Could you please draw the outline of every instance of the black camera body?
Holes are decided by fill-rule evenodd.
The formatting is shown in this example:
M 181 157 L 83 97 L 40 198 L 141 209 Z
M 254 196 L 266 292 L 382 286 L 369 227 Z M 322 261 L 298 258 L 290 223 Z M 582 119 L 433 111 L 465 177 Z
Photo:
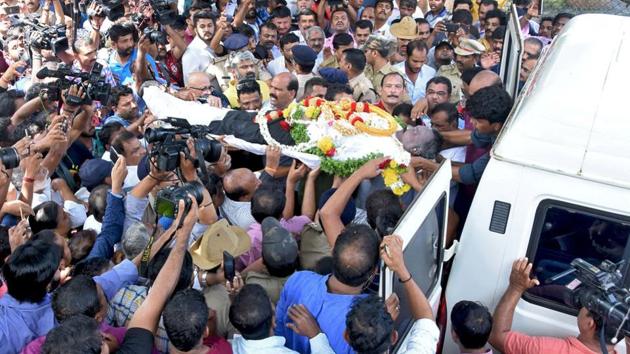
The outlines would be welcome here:
M 221 155 L 222 149 L 221 143 L 213 139 L 206 138 L 209 131 L 209 127 L 200 125 L 192 126 L 185 119 L 169 117 L 165 121 L 170 126 L 154 129 L 147 129 L 145 136 L 147 142 L 153 144 L 150 155 L 155 161 L 156 167 L 161 171 L 172 171 L 178 168 L 180 164 L 180 152 L 182 152 L 187 156 L 191 155 L 186 141 L 188 137 L 194 138 L 194 145 L 197 155 L 196 168 L 203 158 L 204 162 L 212 163 L 217 162 Z
M 150 4 L 154 12 L 154 17 L 156 21 L 163 25 L 172 25 L 176 20 L 178 15 L 177 10 L 174 10 L 171 6 L 171 2 L 168 0 L 149 0 Z
M 104 66 L 96 61 L 89 73 L 75 71 L 69 68 L 63 67 L 53 70 L 47 68 L 43 68 L 36 74 L 37 78 L 42 79 L 52 77 L 59 79 L 45 85 L 49 100 L 53 101 L 60 100 L 62 90 L 68 89 L 71 85 L 76 84 L 83 86 L 85 94 L 85 97 L 81 100 L 74 97 L 69 97 L 69 103 L 75 105 L 91 104 L 94 100 L 106 103 L 109 99 L 111 87 L 100 74 Z
M 150 42 L 154 44 L 156 43 L 165 44 L 167 43 L 167 38 L 165 34 L 162 31 L 158 30 L 148 27 L 144 28 L 143 33 Z
M 179 210 L 179 200 L 184 200 L 185 205 L 184 216 L 188 213 L 192 204 L 192 201 L 188 195 L 192 195 L 195 199 L 198 205 L 202 203 L 204 186 L 199 182 L 195 181 L 182 184 L 181 186 L 170 186 L 161 190 L 157 193 L 156 204 L 156 213 L 161 216 L 165 216 L 171 218 L 175 218 Z
M 54 54 L 62 52 L 69 48 L 69 43 L 66 34 L 66 26 L 61 24 L 53 26 L 48 26 L 40 24 L 36 19 L 30 20 L 28 19 L 24 19 L 20 22 L 29 28 L 25 36 L 26 42 L 34 48 L 40 50 L 52 50 Z
M 14 147 L 7 147 L 3 148 L 0 148 L 0 161 L 6 170 L 14 169 L 18 167 L 20 163 L 20 157 L 17 151 Z
M 124 16 L 125 12 L 122 0 L 97 0 L 96 2 L 100 7 L 100 11 L 96 12 L 88 11 L 88 15 L 91 16 L 107 17 L 110 21 L 114 22 Z
M 617 265 L 607 260 L 602 262 L 599 267 L 595 266 L 580 258 L 576 258 L 570 264 L 575 270 L 576 279 L 581 283 L 578 287 L 572 290 L 569 300 L 572 306 L 579 308 L 583 307 L 605 319 L 607 328 L 609 325 L 617 329 L 617 331 L 625 336 L 630 336 L 630 323 L 626 317 L 630 310 L 630 292 L 628 289 L 621 287 L 623 277 Z

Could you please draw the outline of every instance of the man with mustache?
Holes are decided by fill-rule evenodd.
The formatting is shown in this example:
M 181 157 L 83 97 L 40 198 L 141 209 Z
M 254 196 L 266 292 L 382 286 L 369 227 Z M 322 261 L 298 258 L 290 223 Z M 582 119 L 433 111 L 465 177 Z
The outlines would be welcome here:
M 299 38 L 299 43 L 306 46 L 306 33 L 309 28 L 315 26 L 317 23 L 317 14 L 310 9 L 307 9 L 300 11 L 297 17 L 298 30 L 290 32 L 294 34 Z
M 399 62 L 403 61 L 406 57 L 407 45 L 413 40 L 418 39 L 418 27 L 412 17 L 406 16 L 401 19 L 400 22 L 391 25 L 390 30 L 391 34 L 396 38 L 398 46 L 397 60 L 394 62 Z M 391 59 L 394 61 L 394 58 Z
M 269 58 L 277 58 L 282 56 L 282 52 L 278 47 L 279 34 L 278 29 L 276 25 L 270 21 L 269 21 L 261 25 L 260 29 L 259 44 L 267 50 Z
M 250 51 L 243 51 L 235 54 L 231 59 L 228 66 L 232 79 L 228 87 L 224 92 L 230 103 L 230 106 L 235 109 L 240 107 L 237 92 L 236 83 L 244 79 L 253 79 L 257 81 L 260 87 L 260 90 L 262 94 L 263 101 L 269 100 L 270 96 L 270 91 L 268 86 L 264 81 L 258 80 L 256 66 L 256 59 Z
M 283 110 L 288 107 L 290 103 L 296 99 L 299 83 L 296 77 L 288 72 L 277 74 L 271 81 L 270 88 L 269 101 L 263 106 L 262 111 L 277 110 Z
M 393 71 L 383 76 L 382 78 L 379 92 L 381 99 L 376 105 L 391 114 L 397 106 L 403 102 L 402 98 L 406 93 L 405 81 L 402 75 L 398 71 Z
M 394 38 L 390 32 L 390 26 L 388 21 L 392 13 L 393 9 L 393 0 L 377 0 L 374 9 L 374 33 L 382 35 L 388 38 Z
M 149 64 L 151 71 L 157 80 L 161 80 L 154 60 L 148 52 L 148 48 L 150 44 L 149 39 L 144 37 L 140 38 L 134 24 L 131 21 L 113 24 L 109 31 L 109 36 L 112 43 L 112 50 L 109 54 L 107 64 L 112 73 L 117 84 L 122 85 L 126 85 L 134 82 L 131 68 L 134 64 L 134 75 L 142 79 L 148 79 L 151 77 L 146 65 Z

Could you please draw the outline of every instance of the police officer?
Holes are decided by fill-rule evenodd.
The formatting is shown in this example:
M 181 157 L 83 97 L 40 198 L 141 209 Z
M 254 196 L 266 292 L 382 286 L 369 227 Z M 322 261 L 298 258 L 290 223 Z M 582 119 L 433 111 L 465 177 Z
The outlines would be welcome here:
M 307 81 L 316 76 L 312 73 L 317 57 L 317 53 L 311 48 L 305 45 L 297 45 L 292 48 L 293 59 L 295 66 L 295 76 L 297 77 L 299 84 L 298 92 L 296 98 L 301 99 L 304 93 L 304 88 Z
M 343 51 L 340 63 L 340 69 L 345 72 L 349 80 L 349 85 L 353 90 L 353 99 L 358 102 L 365 101 L 372 103 L 377 102 L 377 96 L 371 81 L 367 78 L 363 72 L 366 65 L 366 57 L 363 51 L 359 49 L 351 48 Z

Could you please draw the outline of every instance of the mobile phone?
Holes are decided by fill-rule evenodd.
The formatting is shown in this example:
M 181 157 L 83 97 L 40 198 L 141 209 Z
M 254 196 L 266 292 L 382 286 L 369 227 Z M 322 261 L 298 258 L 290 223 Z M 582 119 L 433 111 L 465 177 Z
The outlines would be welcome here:
M 20 11 L 20 7 L 16 5 L 17 6 L 10 6 L 4 7 L 4 10 L 7 15 L 16 14 L 18 14 Z
M 110 146 L 109 150 L 110 154 L 110 158 L 111 160 L 114 164 L 117 162 L 119 155 L 115 148 L 112 146 Z
M 234 258 L 231 254 L 226 251 L 223 251 L 223 263 L 224 275 L 225 279 L 231 283 L 233 280 L 235 276 L 235 269 Z
M 450 22 L 446 22 L 445 24 L 447 32 L 452 33 L 457 32 L 458 28 L 459 30 L 460 25 L 457 23 Z

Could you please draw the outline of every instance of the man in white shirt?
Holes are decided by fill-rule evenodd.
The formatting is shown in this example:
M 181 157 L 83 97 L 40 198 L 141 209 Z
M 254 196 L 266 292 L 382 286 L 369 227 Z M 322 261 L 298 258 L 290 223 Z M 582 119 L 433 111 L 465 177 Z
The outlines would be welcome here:
M 389 19 L 392 14 L 393 6 L 393 0 L 377 0 L 375 6 L 374 33 L 384 36 L 389 39 L 395 39 L 390 32 L 390 28 Z
M 305 38 L 307 29 L 314 26 L 317 24 L 317 15 L 311 9 L 307 9 L 299 12 L 297 19 L 298 30 L 290 32 L 294 34 L 299 38 L 299 43 L 306 46 L 306 42 Z
M 289 33 L 280 39 L 280 48 L 283 55 L 276 58 L 267 64 L 267 69 L 272 76 L 272 77 L 282 72 L 293 72 L 294 70 L 292 48 L 296 45 L 301 44 L 298 36 L 293 33 Z
M 425 42 L 420 40 L 413 40 L 407 46 L 407 59 L 403 62 L 393 66 L 397 68 L 402 72 L 405 79 L 407 90 L 413 104 L 425 96 L 426 85 L 429 80 L 435 76 L 436 70 L 426 65 L 428 49 Z
M 184 83 L 187 84 L 190 73 L 195 72 L 204 72 L 215 57 L 215 52 L 211 49 L 210 44 L 215 32 L 215 21 L 211 11 L 206 8 L 193 16 L 193 21 L 195 32 L 195 38 L 188 46 L 182 58 L 182 67 L 184 78 Z

